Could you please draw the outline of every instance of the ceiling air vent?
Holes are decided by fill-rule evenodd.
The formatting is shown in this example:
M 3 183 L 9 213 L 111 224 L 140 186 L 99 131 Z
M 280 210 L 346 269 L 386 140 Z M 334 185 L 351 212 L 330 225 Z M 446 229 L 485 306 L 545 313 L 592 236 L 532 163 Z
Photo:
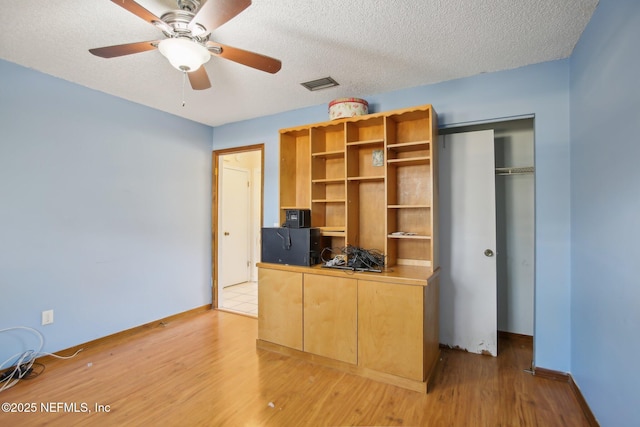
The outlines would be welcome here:
M 310 91 L 315 91 L 332 87 L 340 85 L 333 78 L 329 77 L 319 79 L 302 83 L 300 84 Z

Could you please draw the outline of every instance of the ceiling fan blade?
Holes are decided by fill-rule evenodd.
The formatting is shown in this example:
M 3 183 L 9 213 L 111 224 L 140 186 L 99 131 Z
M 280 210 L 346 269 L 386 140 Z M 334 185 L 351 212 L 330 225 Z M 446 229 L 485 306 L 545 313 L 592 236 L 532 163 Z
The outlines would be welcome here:
M 146 9 L 136 2 L 132 0 L 110 0 L 114 3 L 132 13 L 151 24 L 165 31 L 172 32 L 172 28 L 155 15 Z
M 209 33 L 219 27 L 237 15 L 251 5 L 251 0 L 207 0 L 194 17 L 189 24 L 189 29 L 192 29 L 197 24 L 204 26 Z
M 210 41 L 206 44 L 212 55 L 218 56 L 231 61 L 273 74 L 277 73 L 281 68 L 281 61 L 277 59 L 256 53 Z
M 110 58 L 128 55 L 156 49 L 159 41 L 147 41 L 143 42 L 140 42 L 109 46 L 105 47 L 89 49 L 89 52 L 97 56 L 104 58 Z
M 210 88 L 211 86 L 206 70 L 204 66 L 200 66 L 196 71 L 190 72 L 187 73 L 192 89 L 197 90 L 202 90 Z

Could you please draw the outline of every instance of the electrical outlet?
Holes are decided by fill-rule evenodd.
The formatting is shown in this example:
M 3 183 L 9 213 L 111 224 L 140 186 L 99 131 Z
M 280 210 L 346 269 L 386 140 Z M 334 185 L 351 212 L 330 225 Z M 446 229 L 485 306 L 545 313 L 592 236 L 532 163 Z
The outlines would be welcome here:
M 54 311 L 52 310 L 45 310 L 47 311 L 42 311 L 42 325 L 46 325 L 51 324 L 54 322 Z

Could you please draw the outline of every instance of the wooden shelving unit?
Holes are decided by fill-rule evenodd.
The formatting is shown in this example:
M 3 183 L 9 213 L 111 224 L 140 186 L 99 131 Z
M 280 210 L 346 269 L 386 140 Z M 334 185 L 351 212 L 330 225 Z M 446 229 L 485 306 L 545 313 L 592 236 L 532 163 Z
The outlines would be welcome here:
M 436 114 L 430 105 L 416 107 L 280 130 L 281 169 L 280 174 L 280 218 L 284 221 L 286 208 L 311 209 L 311 226 L 320 229 L 335 250 L 350 245 L 382 252 L 387 256 L 385 270 L 378 273 L 259 263 L 259 310 L 258 347 L 304 358 L 353 373 L 418 391 L 426 391 L 439 356 L 438 323 L 439 280 L 437 236 L 437 137 Z
M 435 142 L 437 137 L 436 115 L 430 105 L 281 130 L 281 152 L 294 150 L 283 156 L 285 163 L 281 165 L 281 219 L 285 209 L 293 207 L 311 209 L 312 215 L 311 225 L 321 229 L 324 235 L 331 238 L 332 247 L 351 245 L 385 252 L 388 266 L 403 264 L 437 268 L 437 212 L 432 208 L 437 205 L 436 176 L 437 155 Z

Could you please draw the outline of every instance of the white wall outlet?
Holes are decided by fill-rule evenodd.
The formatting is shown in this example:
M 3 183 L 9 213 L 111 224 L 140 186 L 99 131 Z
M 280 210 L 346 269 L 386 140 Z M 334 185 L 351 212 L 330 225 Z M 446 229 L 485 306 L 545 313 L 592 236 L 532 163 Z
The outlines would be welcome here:
M 54 322 L 54 311 L 52 310 L 45 310 L 47 311 L 42 311 L 42 325 L 46 325 L 51 324 Z

